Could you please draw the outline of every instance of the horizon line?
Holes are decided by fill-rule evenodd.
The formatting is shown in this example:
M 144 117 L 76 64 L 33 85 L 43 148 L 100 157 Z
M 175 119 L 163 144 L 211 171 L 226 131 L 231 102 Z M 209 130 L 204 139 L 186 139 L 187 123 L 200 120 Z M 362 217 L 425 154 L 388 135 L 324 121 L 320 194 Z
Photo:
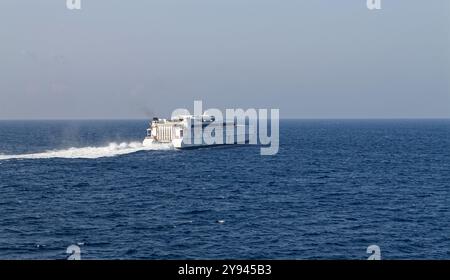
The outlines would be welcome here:
M 450 120 L 450 117 L 287 117 L 285 118 L 280 118 L 280 120 Z M 33 118 L 0 118 L 0 121 L 141 121 L 145 120 L 150 122 L 152 118 L 37 118 L 31 119 Z

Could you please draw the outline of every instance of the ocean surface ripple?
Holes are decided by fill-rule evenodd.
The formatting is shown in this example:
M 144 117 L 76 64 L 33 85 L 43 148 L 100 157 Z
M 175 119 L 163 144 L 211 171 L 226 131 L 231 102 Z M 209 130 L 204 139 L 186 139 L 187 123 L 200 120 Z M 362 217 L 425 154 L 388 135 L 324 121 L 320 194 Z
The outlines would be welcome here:
M 80 247 L 82 259 L 216 259 L 221 258 L 244 259 L 367 259 L 366 247 L 373 244 L 380 246 L 383 259 L 450 259 L 450 120 L 286 120 L 281 122 L 280 151 L 276 156 L 261 157 L 258 146 L 174 150 L 169 147 L 142 147 L 141 142 L 147 126 L 147 121 L 0 121 L 0 259 L 66 259 L 66 247 L 73 244 Z

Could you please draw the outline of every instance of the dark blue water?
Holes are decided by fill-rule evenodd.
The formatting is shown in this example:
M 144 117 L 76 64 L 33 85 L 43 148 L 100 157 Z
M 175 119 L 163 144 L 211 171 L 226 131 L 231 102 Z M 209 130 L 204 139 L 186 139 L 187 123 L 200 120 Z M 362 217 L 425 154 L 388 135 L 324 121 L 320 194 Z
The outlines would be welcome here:
M 142 141 L 148 123 L 144 121 L 45 122 L 0 122 L 0 154 L 15 155 L 15 159 L 0 159 L 0 259 L 67 259 L 66 248 L 72 244 L 79 244 L 82 259 L 175 259 L 179 258 L 300 259 L 367 259 L 366 247 L 372 244 L 380 246 L 383 259 L 449 259 L 450 252 L 450 120 L 367 121 L 309 120 L 307 121 L 281 121 L 280 150 L 276 156 L 260 156 L 259 147 L 249 146 L 178 151 L 170 150 L 142 150 L 114 156 L 116 148 L 97 150 L 112 143 Z M 41 158 L 55 153 L 41 153 L 50 150 L 70 158 Z M 71 159 L 66 150 L 71 147 L 82 148 Z M 37 153 L 36 158 L 20 159 L 22 154 Z M 77 158 L 80 154 L 98 157 L 90 159 Z

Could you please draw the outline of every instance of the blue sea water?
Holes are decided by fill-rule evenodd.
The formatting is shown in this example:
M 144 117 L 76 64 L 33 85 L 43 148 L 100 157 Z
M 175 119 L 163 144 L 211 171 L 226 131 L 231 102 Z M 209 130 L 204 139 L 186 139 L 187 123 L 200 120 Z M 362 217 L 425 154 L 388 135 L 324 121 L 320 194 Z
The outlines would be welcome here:
M 67 259 L 66 248 L 73 244 L 80 246 L 82 259 L 230 259 L 367 259 L 367 246 L 374 244 L 380 246 L 382 259 L 450 259 L 450 120 L 282 120 L 280 131 L 280 152 L 274 156 L 261 156 L 258 146 L 248 146 L 191 150 L 143 149 L 139 146 L 147 127 L 147 121 L 0 121 L 0 259 Z

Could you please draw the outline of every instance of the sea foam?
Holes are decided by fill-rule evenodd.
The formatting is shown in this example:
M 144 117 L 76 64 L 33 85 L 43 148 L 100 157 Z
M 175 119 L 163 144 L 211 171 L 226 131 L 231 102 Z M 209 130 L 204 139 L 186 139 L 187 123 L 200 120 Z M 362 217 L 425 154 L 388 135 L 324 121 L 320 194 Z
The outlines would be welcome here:
M 111 157 L 133 153 L 140 151 L 153 150 L 169 150 L 173 149 L 172 145 L 164 144 L 143 145 L 139 142 L 133 142 L 127 143 L 110 143 L 109 145 L 100 147 L 85 147 L 77 148 L 73 147 L 68 149 L 45 151 L 45 152 L 28 154 L 6 155 L 0 155 L 0 160 L 19 159 L 39 159 L 62 158 L 74 159 L 78 158 L 83 159 L 93 159 L 105 157 Z

